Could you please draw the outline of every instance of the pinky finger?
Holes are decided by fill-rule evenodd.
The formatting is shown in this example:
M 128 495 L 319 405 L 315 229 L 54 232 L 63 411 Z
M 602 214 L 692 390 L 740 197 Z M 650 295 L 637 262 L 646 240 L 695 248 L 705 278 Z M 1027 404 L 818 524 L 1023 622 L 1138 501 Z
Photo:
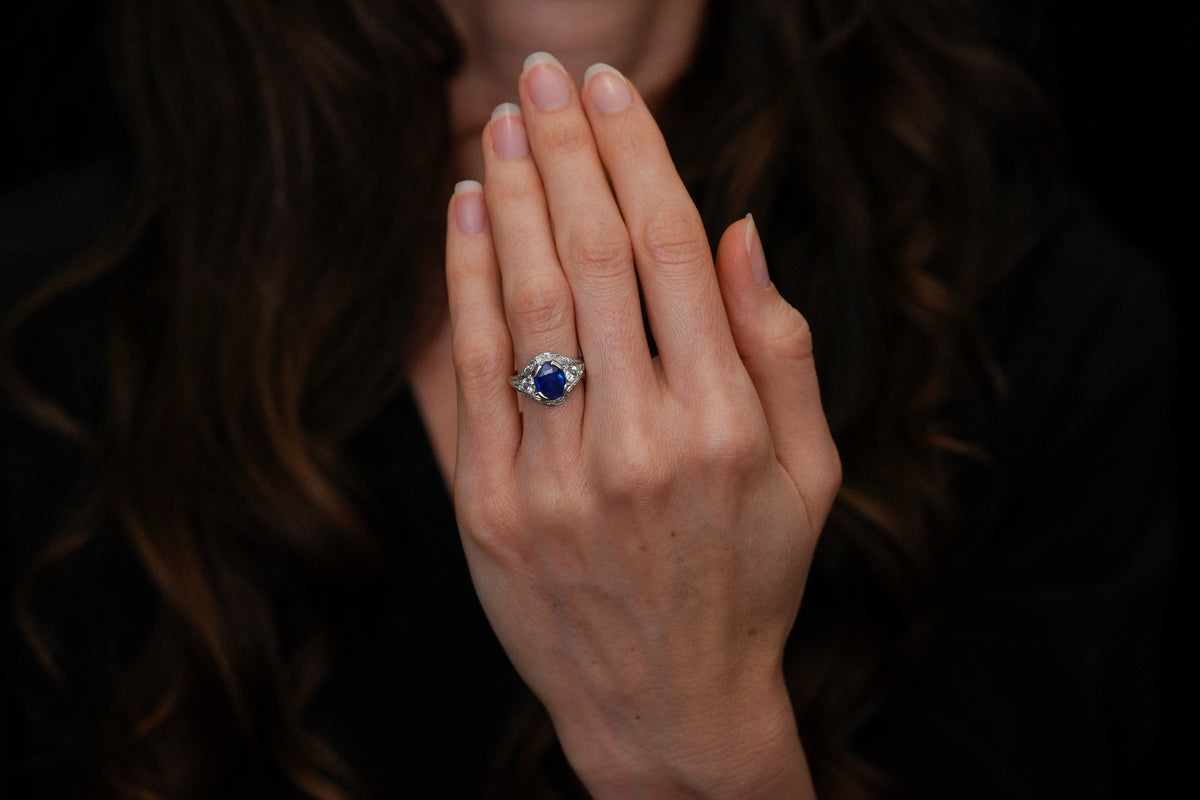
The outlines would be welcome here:
M 458 408 L 456 478 L 467 470 L 482 478 L 488 470 L 505 468 L 513 463 L 520 441 L 520 420 L 516 394 L 509 382 L 513 360 L 512 342 L 503 308 L 500 277 L 482 187 L 476 181 L 463 181 L 457 185 L 448 210 L 446 268 L 454 368 L 458 390 Z

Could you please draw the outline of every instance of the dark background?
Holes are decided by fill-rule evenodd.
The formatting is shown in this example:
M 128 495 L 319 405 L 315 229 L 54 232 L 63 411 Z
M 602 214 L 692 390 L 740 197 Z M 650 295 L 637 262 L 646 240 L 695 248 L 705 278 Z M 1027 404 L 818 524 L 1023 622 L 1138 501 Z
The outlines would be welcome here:
M 1068 135 L 1068 174 L 1093 196 L 1110 224 L 1159 264 L 1171 285 L 1178 331 L 1178 383 L 1186 385 L 1195 369 L 1190 347 L 1195 338 L 1190 275 L 1197 267 L 1193 232 L 1198 212 L 1196 154 L 1198 127 L 1190 118 L 1198 99 L 1196 58 L 1200 45 L 1200 13 L 1192 2 L 1099 3 L 1088 0 L 1017 0 L 1012 6 L 1034 11 L 1029 42 L 1022 55 L 1056 104 Z M 81 164 L 104 152 L 116 127 L 100 54 L 98 25 L 102 3 L 43 0 L 0 12 L 0 100 L 7 143 L 0 150 L 0 194 L 52 171 Z M 1198 629 L 1187 611 L 1198 597 L 1191 575 L 1197 564 L 1194 534 L 1198 526 L 1187 485 L 1180 484 L 1181 537 L 1165 638 L 1167 644 L 1161 672 L 1164 720 L 1157 765 L 1147 776 L 1146 797 L 1193 793 L 1191 777 L 1183 772 L 1192 761 L 1196 702 L 1195 683 L 1200 671 L 1190 640 Z M 1197 426 L 1181 391 L 1175 391 L 1176 460 L 1181 468 L 1191 453 Z

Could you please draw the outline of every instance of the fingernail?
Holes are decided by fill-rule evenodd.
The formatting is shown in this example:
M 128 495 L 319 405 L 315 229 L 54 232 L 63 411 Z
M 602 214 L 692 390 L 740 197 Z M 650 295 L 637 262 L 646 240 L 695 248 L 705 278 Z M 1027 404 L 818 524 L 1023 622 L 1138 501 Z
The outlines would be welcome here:
M 453 214 L 456 225 L 462 234 L 469 235 L 476 234 L 484 229 L 486 221 L 486 211 L 483 198 L 481 184 L 473 180 L 464 180 L 456 184 L 454 192 L 454 205 Z
M 748 225 L 746 231 L 746 247 L 749 256 L 752 276 L 761 289 L 768 289 L 771 284 L 764 251 L 752 214 L 747 214 Z
M 597 63 L 588 68 L 584 75 L 584 84 L 594 107 L 601 112 L 608 113 L 620 111 L 628 107 L 632 101 L 632 94 L 628 82 L 621 73 L 607 64 Z
M 512 103 L 502 103 L 495 108 L 491 117 L 491 132 L 493 148 L 499 157 L 503 159 L 521 158 L 529 154 L 529 148 L 520 107 Z
M 529 94 L 535 105 L 541 110 L 550 111 L 564 107 L 570 102 L 571 96 L 570 84 L 565 70 L 559 61 L 552 55 L 542 52 L 536 52 L 526 58 L 523 70 L 526 75 Z

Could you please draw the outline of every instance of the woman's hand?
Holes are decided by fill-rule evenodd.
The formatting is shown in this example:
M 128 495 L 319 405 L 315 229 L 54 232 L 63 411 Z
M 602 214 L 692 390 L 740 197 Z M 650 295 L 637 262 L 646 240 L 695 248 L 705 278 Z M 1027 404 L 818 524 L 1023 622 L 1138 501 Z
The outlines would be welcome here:
M 532 55 L 519 82 L 521 106 L 501 106 L 483 133 L 485 184 L 462 183 L 451 202 L 447 262 L 459 418 L 455 500 L 463 541 L 479 597 L 500 640 L 521 675 L 548 708 L 570 762 L 595 796 L 805 797 L 811 787 L 782 676 L 782 650 L 800 603 L 815 543 L 840 481 L 840 463 L 821 408 L 807 325 L 770 284 L 756 231 L 748 219 L 729 226 L 713 259 L 701 221 L 672 163 L 660 133 L 639 93 L 614 70 L 593 67 L 581 93 L 553 58 Z M 545 351 L 584 358 L 587 375 L 562 405 L 548 408 L 512 390 L 508 377 Z M 659 355 L 652 359 L 643 324 L 639 285 Z

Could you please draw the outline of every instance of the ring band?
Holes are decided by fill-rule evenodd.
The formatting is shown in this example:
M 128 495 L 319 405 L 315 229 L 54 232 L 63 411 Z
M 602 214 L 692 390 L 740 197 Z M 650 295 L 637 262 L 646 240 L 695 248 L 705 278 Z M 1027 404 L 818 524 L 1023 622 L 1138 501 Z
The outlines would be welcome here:
M 524 369 L 510 379 L 511 385 L 520 393 L 544 405 L 555 406 L 564 402 L 570 393 L 581 380 L 585 369 L 583 361 L 554 353 L 544 352 L 531 359 Z

